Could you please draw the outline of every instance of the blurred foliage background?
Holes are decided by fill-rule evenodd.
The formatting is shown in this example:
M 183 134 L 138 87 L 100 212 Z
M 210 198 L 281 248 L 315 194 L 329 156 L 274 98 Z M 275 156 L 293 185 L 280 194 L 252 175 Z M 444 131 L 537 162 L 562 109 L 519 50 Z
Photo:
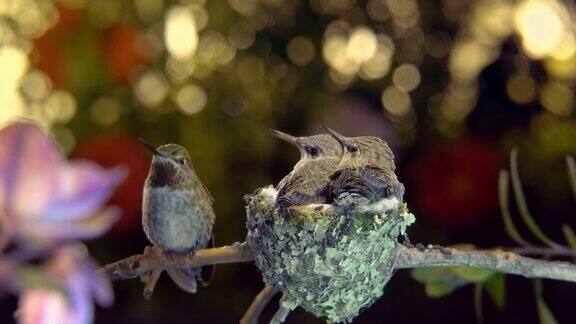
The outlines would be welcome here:
M 499 170 L 506 166 L 510 148 L 519 147 L 520 170 L 535 219 L 553 239 L 562 240 L 561 224 L 575 224 L 576 206 L 566 177 L 565 156 L 576 153 L 575 87 L 576 75 L 575 7 L 572 1 L 548 0 L 367 0 L 227 0 L 0 0 L 0 126 L 18 118 L 34 119 L 49 129 L 70 156 L 90 159 L 108 167 L 124 163 L 131 173 L 110 202 L 121 207 L 125 215 L 107 236 L 88 246 L 102 264 L 141 252 L 147 243 L 140 226 L 141 193 L 151 157 L 135 139 L 141 137 L 157 145 L 174 141 L 188 148 L 200 176 L 215 198 L 217 246 L 243 240 L 245 234 L 242 195 L 283 178 L 298 158 L 298 152 L 268 135 L 269 127 L 297 135 L 318 133 L 323 123 L 349 136 L 376 135 L 386 139 L 396 152 L 399 176 L 407 187 L 406 200 L 419 219 L 411 231 L 412 242 L 442 244 L 471 243 L 481 247 L 512 246 L 499 217 L 497 187 Z M 262 286 L 258 272 L 252 264 L 219 266 L 214 283 L 190 296 L 163 279 L 150 302 L 141 298 L 142 285 L 135 280 L 115 283 L 117 298 L 113 308 L 97 311 L 97 323 L 149 323 L 185 321 L 236 323 Z M 465 287 L 442 299 L 428 299 L 421 285 L 402 272 L 389 284 L 384 297 L 358 318 L 356 322 L 475 322 L 473 288 Z M 509 276 L 504 309 L 485 303 L 485 320 L 490 323 L 537 322 L 536 302 L 529 282 Z M 546 283 L 543 294 L 560 323 L 570 321 L 576 288 L 564 283 Z M 290 315 L 289 322 L 322 322 L 301 310 Z M 0 303 L 0 318 L 10 318 L 15 301 Z

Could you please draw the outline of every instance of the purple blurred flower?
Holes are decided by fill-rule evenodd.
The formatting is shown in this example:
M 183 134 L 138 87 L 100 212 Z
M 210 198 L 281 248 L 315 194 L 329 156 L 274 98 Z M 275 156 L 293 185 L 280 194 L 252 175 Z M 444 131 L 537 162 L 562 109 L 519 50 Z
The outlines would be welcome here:
M 34 288 L 26 290 L 21 294 L 17 316 L 19 323 L 26 324 L 46 324 L 50 323 L 63 324 L 86 324 L 92 322 L 94 313 L 93 298 L 100 306 L 109 306 L 113 301 L 113 295 L 111 286 L 107 277 L 97 271 L 97 267 L 89 257 L 84 248 L 77 246 L 69 246 L 60 249 L 47 265 L 45 270 L 46 274 L 52 276 L 61 283 L 63 290 L 44 288 Z
M 93 238 L 106 232 L 119 215 L 116 209 L 100 210 L 126 173 L 120 168 L 107 170 L 90 161 L 79 161 L 67 162 L 55 142 L 34 123 L 18 122 L 0 130 L 0 224 L 2 224 L 2 235 L 6 235 L 28 244 L 48 243 L 61 240 Z

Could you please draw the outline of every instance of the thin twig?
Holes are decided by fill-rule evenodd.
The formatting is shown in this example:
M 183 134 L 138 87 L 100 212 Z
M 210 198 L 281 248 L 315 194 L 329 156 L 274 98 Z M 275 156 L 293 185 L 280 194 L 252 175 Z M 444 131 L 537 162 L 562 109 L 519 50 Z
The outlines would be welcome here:
M 541 241 L 545 244 L 553 248 L 563 247 L 553 241 L 540 229 L 529 210 L 525 196 L 523 191 L 518 169 L 518 149 L 513 149 L 511 153 L 510 162 L 510 167 L 513 191 L 519 213 L 529 230 Z
M 278 289 L 271 285 L 266 285 L 258 295 L 254 299 L 252 303 L 240 321 L 241 324 L 256 324 L 262 312 L 266 306 L 272 298 L 278 291 Z
M 480 282 L 474 285 L 474 303 L 477 322 L 479 324 L 483 324 L 484 320 L 483 313 L 482 300 L 484 287 L 484 283 Z
M 285 298 L 284 294 L 279 303 L 279 307 L 272 319 L 271 318 L 270 324 L 279 324 L 283 323 L 290 312 L 290 309 L 286 308 L 283 304 L 283 301 Z
M 509 237 L 513 239 L 517 243 L 522 246 L 530 246 L 530 244 L 521 236 L 514 223 L 510 212 L 509 203 L 509 173 L 505 170 L 501 170 L 499 177 L 499 202 L 503 219 L 505 230 Z
M 154 270 L 160 268 L 187 268 L 213 264 L 236 263 L 253 261 L 254 257 L 252 252 L 246 243 L 237 243 L 231 245 L 215 248 L 197 250 L 197 251 L 186 254 L 166 254 L 162 248 L 156 247 L 152 247 L 148 249 L 142 254 L 135 255 L 108 265 L 99 270 L 107 273 L 112 280 L 129 279 L 145 275 Z
M 529 278 L 544 278 L 576 282 L 576 265 L 567 262 L 538 260 L 499 250 L 460 250 L 452 248 L 432 246 L 427 248 L 409 247 L 400 244 L 398 250 L 398 255 L 396 260 L 395 269 L 400 269 L 426 267 L 463 266 L 492 270 L 504 273 L 520 275 Z

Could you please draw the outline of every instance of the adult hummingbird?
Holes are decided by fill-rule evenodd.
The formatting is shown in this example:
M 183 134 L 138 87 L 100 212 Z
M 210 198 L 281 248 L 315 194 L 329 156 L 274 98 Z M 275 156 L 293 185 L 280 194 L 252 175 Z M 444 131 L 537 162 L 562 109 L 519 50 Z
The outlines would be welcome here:
M 338 141 L 328 134 L 317 135 L 302 137 L 297 137 L 275 130 L 270 130 L 273 135 L 297 147 L 301 153 L 301 158 L 295 165 L 292 171 L 280 181 L 277 187 L 278 192 L 276 201 L 281 211 L 285 211 L 289 207 L 294 205 L 319 204 L 326 202 L 326 194 L 325 190 L 330 178 L 342 156 L 342 148 Z
M 385 141 L 377 137 L 369 136 L 364 136 L 349 138 L 343 136 L 335 131 L 324 126 L 330 133 L 341 145 L 343 149 L 343 155 L 331 179 L 328 191 L 331 198 L 336 204 L 350 203 L 350 200 L 342 199 L 350 196 L 359 195 L 371 202 L 392 196 L 402 200 L 404 192 L 404 186 L 399 181 L 395 173 L 395 169 L 394 156 L 390 148 Z
M 168 253 L 187 253 L 206 247 L 213 242 L 212 232 L 215 216 L 212 205 L 213 200 L 209 192 L 201 182 L 195 171 L 188 152 L 184 147 L 176 144 L 168 144 L 161 146 L 157 149 L 142 140 L 141 141 L 153 154 L 150 170 L 144 186 L 143 195 L 143 213 L 142 222 L 144 231 L 148 239 L 153 245 L 161 247 Z M 166 269 L 169 275 L 176 284 L 185 291 L 192 293 L 196 293 L 197 279 L 204 285 L 208 284 L 213 268 L 198 268 Z

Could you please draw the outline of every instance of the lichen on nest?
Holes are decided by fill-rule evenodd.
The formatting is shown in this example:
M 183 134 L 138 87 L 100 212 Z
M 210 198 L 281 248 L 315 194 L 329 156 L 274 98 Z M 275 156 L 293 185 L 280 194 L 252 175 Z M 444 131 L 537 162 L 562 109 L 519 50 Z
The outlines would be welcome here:
M 384 287 L 392 274 L 396 253 L 398 235 L 404 235 L 406 228 L 416 219 L 408 211 L 405 204 L 394 198 L 386 199 L 371 205 L 354 205 L 343 207 L 328 205 L 313 205 L 294 208 L 287 217 L 279 215 L 275 204 L 276 190 L 271 186 L 259 190 L 249 197 L 247 208 L 247 242 L 256 255 L 256 264 L 261 271 L 266 284 L 271 284 L 283 292 L 285 296 L 284 307 L 291 309 L 300 306 L 313 313 L 335 322 L 351 321 L 364 308 L 369 306 L 382 295 Z

